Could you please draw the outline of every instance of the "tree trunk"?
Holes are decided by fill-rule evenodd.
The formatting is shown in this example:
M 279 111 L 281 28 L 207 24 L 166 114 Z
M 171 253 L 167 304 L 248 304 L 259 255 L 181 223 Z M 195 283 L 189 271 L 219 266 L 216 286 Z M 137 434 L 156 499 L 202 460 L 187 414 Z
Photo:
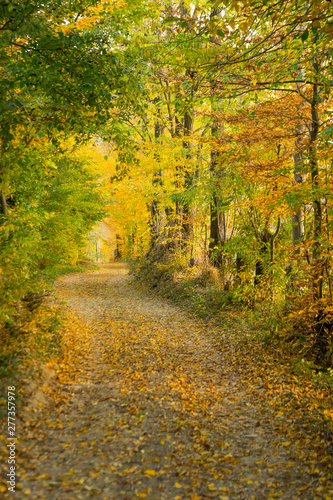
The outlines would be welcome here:
M 322 298 L 323 281 L 320 262 L 319 263 L 320 251 L 320 239 L 322 228 L 322 206 L 320 196 L 318 193 L 319 181 L 319 170 L 317 156 L 317 141 L 319 129 L 319 114 L 318 110 L 319 98 L 319 89 L 316 83 L 313 86 L 311 106 L 311 125 L 309 151 L 309 158 L 311 175 L 313 192 L 314 192 L 313 206 L 314 218 L 314 228 L 313 233 L 314 241 L 312 251 L 313 279 L 313 289 L 314 299 L 318 300 Z M 319 70 L 319 65 L 317 61 L 314 64 L 314 69 L 318 75 Z
M 1 212 L 4 217 L 7 217 L 8 215 L 7 203 L 5 195 L 3 189 L 1 189 L 0 198 L 0 204 Z
M 268 228 L 268 222 L 262 232 L 255 231 L 256 237 L 259 243 L 259 257 L 256 262 L 256 266 L 254 283 L 257 287 L 261 282 L 262 278 L 265 272 L 265 260 L 268 260 L 268 252 L 269 254 L 269 261 L 272 266 L 274 259 L 274 244 L 275 240 L 278 235 L 280 230 L 281 223 L 280 216 L 278 219 L 277 228 L 273 234 Z
M 192 242 L 194 230 L 193 226 L 191 210 L 190 204 L 188 200 L 185 200 L 182 205 L 182 229 L 185 246 Z M 186 151 L 186 159 L 189 163 L 191 161 L 192 157 L 191 145 L 189 141 L 189 137 L 193 130 L 194 119 L 193 114 L 193 110 L 187 110 L 184 115 L 184 135 L 183 146 Z M 192 174 L 186 172 L 185 177 L 185 191 L 189 188 L 192 183 L 193 178 Z
M 210 234 L 209 253 L 209 257 L 213 265 L 217 267 L 221 267 L 223 262 L 223 252 L 222 250 L 223 244 L 227 239 L 227 231 L 225 214 L 220 212 L 220 200 L 217 191 L 218 187 L 216 184 L 210 205 Z M 217 159 L 219 155 L 216 151 L 211 151 L 211 163 L 210 168 L 212 175 L 216 175 Z M 218 126 L 215 122 L 212 127 L 212 135 L 217 135 Z
M 157 199 L 152 200 L 150 205 L 151 221 L 151 242 L 152 246 L 156 245 L 162 234 L 164 228 L 165 220 L 165 211 L 160 207 Z M 161 136 L 163 132 L 163 125 L 161 121 L 160 111 L 158 105 L 160 98 L 158 97 L 153 101 L 157 106 L 157 110 L 155 123 L 154 128 L 154 133 L 155 143 L 158 143 Z M 154 186 L 158 187 L 163 185 L 162 171 L 158 169 L 158 171 L 154 173 L 152 182 Z M 159 162 L 158 154 L 155 157 L 157 162 Z
M 300 255 L 301 251 L 299 245 L 302 241 L 304 237 L 304 224 L 305 216 L 303 208 L 299 203 L 292 205 L 292 235 L 293 255 L 290 263 L 286 270 L 287 275 L 293 271 L 293 257 Z M 295 128 L 296 139 L 295 142 L 295 153 L 293 157 L 294 161 L 294 181 L 295 185 L 303 183 L 304 160 L 303 153 L 300 149 L 301 141 L 306 129 L 304 123 L 298 121 Z M 295 276 L 291 274 L 291 281 L 289 286 L 288 284 L 288 289 L 292 290 L 295 286 L 294 281 Z M 299 108 L 298 113 L 299 115 Z
M 300 254 L 300 249 L 295 247 L 300 243 L 304 236 L 304 215 L 302 207 L 295 205 L 293 206 L 292 227 L 292 241 L 294 249 L 294 255 Z M 303 182 L 302 172 L 304 168 L 303 161 L 303 156 L 300 151 L 296 151 L 294 158 L 294 181 L 297 185 Z M 296 126 L 296 132 L 299 137 L 297 139 L 295 144 L 296 148 L 299 147 L 304 131 L 304 126 L 299 123 Z
M 259 239 L 259 258 L 257 258 L 256 262 L 255 273 L 254 284 L 256 287 L 260 285 L 265 271 L 265 258 L 267 254 L 268 249 L 269 237 L 268 232 L 264 231 L 260 234 Z
M 114 252 L 114 257 L 117 261 L 117 259 L 121 259 L 123 256 L 123 244 L 122 239 L 120 235 L 116 234 L 116 248 Z
M 292 234 L 293 256 L 300 255 L 300 249 L 298 246 L 302 240 L 304 236 L 304 211 L 302 207 L 298 205 L 294 204 L 292 207 L 293 212 L 292 215 Z M 297 151 L 294 156 L 294 180 L 295 184 L 299 184 L 303 182 L 302 171 L 304 167 L 303 160 L 303 156 L 301 152 Z M 293 258 L 290 263 L 286 270 L 287 274 L 291 274 L 293 267 Z M 304 132 L 304 128 L 301 124 L 297 124 L 296 129 L 300 134 Z M 295 146 L 297 147 L 301 139 L 300 138 L 296 140 Z M 291 288 L 293 288 L 293 277 L 291 277 Z
M 220 210 L 221 200 L 218 192 L 219 188 L 218 182 L 221 177 L 221 172 L 218 171 L 220 153 L 213 148 L 212 147 L 210 166 L 211 176 L 214 177 L 215 186 L 210 205 L 210 232 L 209 257 L 213 265 L 217 267 L 222 267 L 223 261 L 223 244 L 228 240 L 228 215 Z M 211 134 L 212 138 L 217 138 L 219 134 L 223 129 L 218 119 L 214 117 L 211 127 Z M 211 83 L 211 103 L 213 111 L 217 110 L 216 103 L 214 106 L 214 85 Z

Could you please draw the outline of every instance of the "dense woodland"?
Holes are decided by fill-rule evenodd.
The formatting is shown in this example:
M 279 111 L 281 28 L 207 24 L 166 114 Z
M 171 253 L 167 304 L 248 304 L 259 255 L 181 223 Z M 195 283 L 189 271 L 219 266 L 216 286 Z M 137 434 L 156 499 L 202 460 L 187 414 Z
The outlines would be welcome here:
M 73 264 L 82 257 L 87 235 L 97 221 L 108 218 L 117 231 L 117 256 L 139 261 L 141 269 L 191 278 L 210 274 L 223 295 L 236 307 L 253 308 L 259 305 L 286 324 L 290 337 L 303 337 L 305 350 L 326 366 L 331 366 L 333 351 L 332 257 L 333 253 L 333 103 L 332 99 L 333 9 L 331 1 L 279 0 L 220 0 L 166 1 L 160 0 L 53 1 L 1 0 L 0 175 L 1 199 L 0 230 L 0 322 L 13 322 L 17 301 L 45 288 L 60 267 Z

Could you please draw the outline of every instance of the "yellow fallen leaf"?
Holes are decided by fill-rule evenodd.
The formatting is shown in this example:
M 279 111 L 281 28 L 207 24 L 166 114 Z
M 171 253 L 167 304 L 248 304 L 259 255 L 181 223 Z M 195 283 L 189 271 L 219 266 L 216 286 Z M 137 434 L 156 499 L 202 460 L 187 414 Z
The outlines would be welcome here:
M 310 486 L 311 485 L 307 485 L 305 486 L 304 486 L 296 490 L 299 492 L 299 493 L 304 491 L 308 489 Z
M 153 490 L 150 488 L 146 488 L 140 491 L 140 492 L 137 490 L 135 490 L 135 494 L 141 498 L 147 498 L 147 494 L 151 492 Z
M 123 473 L 128 474 L 126 473 L 131 473 L 136 471 L 136 467 L 132 467 L 132 468 L 125 469 L 124 468 Z
M 156 475 L 156 471 L 154 470 L 147 470 L 143 472 L 145 473 L 144 474 L 149 477 L 152 477 Z

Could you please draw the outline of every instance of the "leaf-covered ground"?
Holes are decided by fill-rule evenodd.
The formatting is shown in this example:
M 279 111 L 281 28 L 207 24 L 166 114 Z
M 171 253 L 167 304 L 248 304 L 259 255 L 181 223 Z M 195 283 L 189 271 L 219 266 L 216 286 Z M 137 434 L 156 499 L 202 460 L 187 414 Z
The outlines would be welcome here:
M 272 498 L 295 499 L 333 499 L 333 485 L 331 478 L 330 436 L 312 406 L 305 404 L 296 387 L 287 387 L 273 375 L 264 376 L 262 368 L 257 370 L 248 353 L 242 359 L 241 352 L 228 339 L 227 330 L 219 332 L 164 300 L 144 290 L 127 275 L 126 268 L 120 264 L 104 265 L 99 271 L 65 276 L 58 281 L 58 294 L 67 304 L 67 318 L 63 340 L 63 358 L 60 366 L 50 364 L 45 373 L 44 397 L 20 412 L 19 443 L 19 483 L 18 498 L 79 499 L 94 497 L 99 499 L 132 500 L 143 498 L 162 500 L 234 499 L 255 500 Z

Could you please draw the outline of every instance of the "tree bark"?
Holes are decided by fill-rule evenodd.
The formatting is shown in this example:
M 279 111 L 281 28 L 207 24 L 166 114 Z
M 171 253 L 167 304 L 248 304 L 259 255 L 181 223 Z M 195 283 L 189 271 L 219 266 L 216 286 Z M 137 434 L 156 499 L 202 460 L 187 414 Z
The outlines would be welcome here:
M 319 169 L 317 157 L 317 141 L 319 129 L 319 113 L 318 109 L 319 101 L 319 89 L 316 83 L 313 86 L 311 106 L 311 125 L 309 149 L 309 158 L 312 184 L 313 194 L 314 192 L 313 207 L 313 216 L 314 224 L 313 235 L 314 241 L 312 251 L 313 279 L 313 291 L 314 299 L 318 300 L 322 298 L 323 288 L 322 267 L 319 262 L 320 252 L 320 238 L 322 230 L 322 206 L 320 196 L 318 193 L 319 181 Z M 319 73 L 319 64 L 316 60 L 314 64 L 314 69 L 317 74 Z
M 300 249 L 298 246 L 302 240 L 304 236 L 304 211 L 302 207 L 298 204 L 294 204 L 292 207 L 292 234 L 293 256 L 300 255 Z M 304 164 L 303 153 L 299 149 L 302 137 L 305 131 L 305 127 L 302 123 L 298 122 L 295 130 L 297 137 L 295 144 L 296 151 L 294 155 L 294 181 L 295 185 L 303 183 L 303 177 L 302 173 L 304 169 Z M 286 270 L 287 274 L 291 273 L 293 266 L 293 258 L 290 263 Z
M 302 207 L 295 205 L 293 206 L 292 227 L 292 242 L 294 249 L 294 255 L 300 254 L 300 249 L 295 247 L 300 243 L 304 236 L 304 213 Z M 294 158 L 294 182 L 297 184 L 301 184 L 303 180 L 302 172 L 304 168 L 302 152 L 296 151 Z M 297 139 L 295 145 L 298 149 L 300 144 L 302 135 L 304 132 L 304 127 L 300 122 L 296 126 L 296 132 L 299 137 Z
M 0 202 L 1 212 L 4 217 L 7 217 L 8 215 L 7 203 L 5 195 L 3 189 L 1 189 L 0 198 Z
M 152 246 L 156 245 L 162 234 L 164 228 L 165 220 L 165 212 L 159 205 L 157 198 L 156 198 L 151 201 L 150 207 L 151 219 L 151 242 Z M 154 127 L 154 135 L 155 143 L 158 143 L 161 136 L 163 132 L 163 125 L 161 120 L 160 111 L 158 104 L 161 98 L 157 97 L 154 102 L 157 106 L 157 110 Z M 159 170 L 153 174 L 153 186 L 159 187 L 163 185 L 162 171 Z M 158 163 L 159 159 L 157 154 L 155 157 Z
M 223 260 L 222 248 L 223 244 L 221 237 L 220 224 L 221 216 L 219 208 L 220 202 L 217 190 L 218 188 L 217 183 L 217 179 L 215 179 L 215 187 L 210 206 L 210 234 L 209 253 L 209 257 L 213 265 L 217 267 L 221 267 Z M 217 176 L 217 169 L 219 153 L 212 148 L 211 155 L 210 170 L 212 176 Z M 212 137 L 217 137 L 219 130 L 219 124 L 217 120 L 214 120 L 211 127 L 211 133 Z M 224 237 L 227 229 L 224 226 Z
M 185 200 L 182 205 L 182 229 L 185 246 L 193 240 L 193 231 L 194 233 L 193 223 L 191 219 L 191 209 L 189 201 Z M 190 162 L 192 158 L 191 143 L 190 145 L 189 137 L 193 131 L 194 118 L 193 115 L 193 110 L 187 110 L 184 114 L 184 135 L 183 146 L 186 151 L 186 158 L 187 162 Z M 192 182 L 192 175 L 187 172 L 185 174 L 185 191 L 189 188 Z
M 209 254 L 209 258 L 212 264 L 217 267 L 222 267 L 223 261 L 223 244 L 227 241 L 228 233 L 228 216 L 220 210 L 220 201 L 218 179 L 221 174 L 217 172 L 218 170 L 219 159 L 220 153 L 212 148 L 211 152 L 210 165 L 211 176 L 214 177 L 215 184 L 210 206 L 210 233 Z M 217 118 L 214 118 L 211 125 L 211 137 L 216 139 L 223 128 Z M 211 81 L 211 105 L 212 111 L 217 111 L 218 107 L 214 101 L 214 94 L 215 86 L 213 81 Z M 214 7 L 210 15 L 210 19 L 211 21 L 220 14 L 221 9 Z M 211 43 L 214 44 L 214 38 L 211 36 Z
M 256 238 L 259 243 L 259 257 L 256 261 L 256 265 L 254 282 L 255 286 L 260 285 L 262 278 L 265 273 L 265 260 L 268 261 L 268 251 L 269 253 L 269 261 L 272 266 L 274 259 L 274 246 L 275 240 L 279 233 L 281 225 L 281 220 L 279 216 L 276 229 L 273 234 L 269 229 L 267 220 L 265 227 L 260 233 L 258 229 L 257 230 L 252 220 L 252 225 L 254 229 Z
M 210 204 L 210 234 L 209 257 L 213 265 L 217 267 L 221 267 L 223 263 L 223 245 L 228 241 L 229 235 L 228 227 L 229 217 L 228 212 L 221 211 L 221 196 L 219 192 L 220 186 L 219 187 L 220 182 L 223 177 L 223 173 L 219 164 L 220 153 L 213 147 L 211 151 L 210 171 L 212 177 L 215 177 L 214 181 L 215 185 L 211 203 Z M 212 122 L 211 129 L 211 137 L 216 139 L 223 130 L 223 124 L 215 117 Z M 218 111 L 218 104 L 214 100 L 214 85 L 212 81 L 211 86 L 211 105 L 213 111 Z

